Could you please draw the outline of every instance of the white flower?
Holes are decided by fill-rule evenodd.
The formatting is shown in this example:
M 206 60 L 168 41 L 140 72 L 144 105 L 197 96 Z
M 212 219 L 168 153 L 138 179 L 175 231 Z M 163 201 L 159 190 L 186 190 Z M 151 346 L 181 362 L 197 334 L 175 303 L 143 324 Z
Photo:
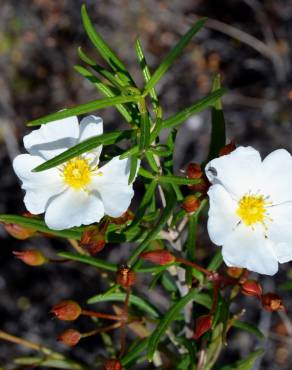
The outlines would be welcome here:
M 13 164 L 14 170 L 22 182 L 22 187 L 26 192 L 24 200 L 27 209 L 33 214 L 40 214 L 45 212 L 45 221 L 49 228 L 59 230 L 82 225 L 87 225 L 99 221 L 105 214 L 114 217 L 119 217 L 128 209 L 133 195 L 133 188 L 128 183 L 130 168 L 130 163 L 129 159 L 119 160 L 119 157 L 115 157 L 102 167 L 98 168 L 101 146 L 54 168 L 40 172 L 31 172 L 32 169 L 77 144 L 91 137 L 100 135 L 104 132 L 102 118 L 91 115 L 82 119 L 79 126 L 77 116 L 42 125 L 40 129 L 36 130 L 24 137 L 24 145 L 29 154 L 21 154 L 15 158 Z
M 228 266 L 243 267 L 259 273 L 273 275 L 278 271 L 278 262 L 283 263 L 292 260 L 292 157 L 285 149 L 275 150 L 262 161 L 259 152 L 251 147 L 240 147 L 231 153 L 211 161 L 206 165 L 206 174 L 212 185 L 209 190 L 210 206 L 208 222 L 208 230 L 211 240 L 217 245 L 221 245 L 223 258 Z

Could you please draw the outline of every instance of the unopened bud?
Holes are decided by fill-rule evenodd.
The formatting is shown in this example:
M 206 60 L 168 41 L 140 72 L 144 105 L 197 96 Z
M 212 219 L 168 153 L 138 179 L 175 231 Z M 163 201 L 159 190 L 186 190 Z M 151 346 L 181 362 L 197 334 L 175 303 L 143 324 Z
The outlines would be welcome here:
M 103 234 L 99 232 L 98 228 L 95 226 L 90 226 L 86 228 L 85 228 L 80 241 L 80 246 L 87 250 L 92 256 L 96 254 L 101 251 L 104 247 L 106 243 L 105 238 Z
M 40 251 L 31 249 L 32 250 L 21 251 L 23 252 L 17 251 L 13 251 L 13 254 L 19 259 L 26 264 L 32 266 L 39 266 L 44 264 L 48 261 L 47 259 Z
M 107 360 L 104 366 L 104 370 L 123 370 L 122 364 L 121 364 L 119 360 L 115 359 L 110 359 L 108 360 Z
M 193 336 L 195 340 L 199 339 L 202 335 L 206 333 L 211 328 L 212 324 L 212 317 L 209 315 L 203 315 L 196 319 L 196 324 L 194 336 Z
M 29 238 L 36 234 L 36 230 L 30 228 L 26 228 L 20 225 L 11 223 L 9 224 L 3 224 L 4 228 L 8 234 L 15 238 L 20 240 L 24 240 Z
M 261 299 L 262 305 L 263 308 L 268 311 L 275 311 L 284 310 L 285 308 L 281 298 L 280 297 L 280 296 L 274 293 L 268 293 L 263 295 L 262 295 Z
M 161 265 L 166 265 L 175 262 L 176 258 L 168 251 L 164 249 L 165 250 L 158 250 L 146 252 L 144 252 L 140 255 L 141 257 L 142 258 L 153 263 Z
M 78 303 L 74 301 L 70 300 L 66 300 L 56 305 L 54 305 L 51 311 L 59 320 L 68 321 L 73 321 L 77 319 L 80 315 L 82 312 L 82 310 Z
M 124 287 L 124 288 L 128 288 L 135 284 L 136 280 L 136 276 L 135 272 L 128 267 L 126 266 L 121 266 L 117 272 L 117 276 L 116 279 L 117 283 Z
M 192 195 L 187 195 L 189 196 L 186 196 L 182 204 L 182 208 L 188 213 L 191 213 L 196 212 L 200 205 L 200 202 L 198 198 L 196 196 Z
M 81 337 L 81 333 L 78 331 L 74 329 L 68 329 L 58 336 L 57 340 L 69 346 L 74 346 L 80 341 Z
M 241 286 L 241 291 L 244 295 L 249 296 L 253 296 L 260 297 L 262 294 L 262 290 L 261 286 L 257 281 L 253 280 L 246 280 Z
M 189 189 L 193 190 L 191 191 L 200 192 L 202 194 L 206 194 L 210 186 L 210 184 L 208 180 L 205 175 L 201 178 L 201 179 L 200 183 L 192 185 L 189 185 Z
M 243 268 L 235 267 L 228 267 L 227 270 L 227 275 L 232 278 L 237 279 L 241 276 L 244 270 Z
M 187 171 L 187 177 L 191 179 L 200 179 L 202 177 L 203 173 L 202 169 L 200 165 L 195 163 L 190 163 L 187 167 L 186 173 Z
M 226 145 L 222 148 L 221 148 L 219 152 L 219 156 L 221 156 L 229 154 L 236 149 L 236 146 L 234 142 L 232 140 L 230 143 Z
M 113 223 L 117 225 L 121 225 L 125 224 L 130 221 L 134 219 L 134 213 L 129 209 L 119 217 L 117 218 L 111 218 L 111 223 Z

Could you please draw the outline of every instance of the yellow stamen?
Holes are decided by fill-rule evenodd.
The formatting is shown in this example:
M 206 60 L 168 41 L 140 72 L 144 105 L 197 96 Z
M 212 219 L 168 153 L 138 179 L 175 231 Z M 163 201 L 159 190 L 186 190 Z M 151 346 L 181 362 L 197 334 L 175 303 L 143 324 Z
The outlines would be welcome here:
M 91 179 L 92 171 L 89 164 L 85 159 L 80 158 L 76 158 L 71 160 L 64 166 L 63 173 L 64 182 L 74 189 L 77 190 L 83 188 L 91 182 Z
M 236 211 L 237 215 L 241 218 L 241 220 L 245 225 L 250 226 L 254 225 L 254 224 L 259 222 L 264 224 L 265 218 L 267 218 L 267 213 L 266 209 L 267 203 L 265 199 L 262 195 L 245 195 L 239 200 L 238 207 Z

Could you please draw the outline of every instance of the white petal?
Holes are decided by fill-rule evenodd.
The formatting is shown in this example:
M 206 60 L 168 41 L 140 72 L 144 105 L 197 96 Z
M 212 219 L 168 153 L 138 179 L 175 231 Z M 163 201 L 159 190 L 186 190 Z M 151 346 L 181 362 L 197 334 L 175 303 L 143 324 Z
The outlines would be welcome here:
M 276 256 L 273 249 L 273 243 L 267 238 L 265 238 L 262 228 L 258 227 L 253 230 L 250 228 L 240 223 L 236 228 L 229 236 L 229 237 L 224 243 L 222 250 L 223 259 L 228 266 L 242 267 L 261 274 L 274 275 L 278 270 L 278 264 Z
M 265 195 L 270 195 L 271 199 L 275 205 L 287 201 L 292 201 L 292 158 L 289 152 L 283 149 L 279 149 L 274 151 L 267 156 L 263 161 L 263 173 L 262 186 L 265 192 Z
M 40 172 L 31 172 L 31 170 L 45 161 L 43 158 L 27 154 L 23 154 L 16 157 L 13 162 L 14 171 L 23 183 L 22 188 L 27 191 L 24 200 L 27 210 L 34 214 L 39 214 L 44 212 L 49 199 L 60 193 L 65 189 L 59 173 L 56 168 Z
M 119 157 L 115 157 L 104 166 L 100 168 L 101 176 L 96 176 L 92 185 L 94 188 L 100 195 L 103 202 L 106 214 L 112 217 L 120 217 L 128 208 L 134 195 L 133 186 L 128 184 L 130 169 L 130 160 L 126 159 L 120 160 Z
M 81 142 L 86 140 L 92 137 L 97 136 L 103 134 L 103 121 L 101 117 L 94 116 L 93 114 L 82 119 L 80 123 L 80 133 L 78 142 Z M 86 152 L 86 156 L 90 161 L 90 162 L 94 161 L 96 165 L 98 164 L 100 155 L 102 150 L 102 145 L 98 147 L 87 153 Z
M 76 144 L 79 134 L 79 129 L 78 120 L 76 116 L 44 124 L 38 129 L 25 136 L 23 140 L 25 147 L 30 154 L 35 155 L 41 156 L 45 159 L 50 159 L 61 153 Z
M 278 261 L 282 263 L 292 260 L 292 229 L 291 225 L 292 215 L 292 202 L 290 202 L 274 206 L 269 208 L 269 216 L 271 220 L 267 222 L 267 230 L 266 232 L 268 236 L 274 243 L 274 248 Z
M 209 162 L 206 167 L 206 174 L 209 180 L 213 184 L 222 184 L 236 199 L 240 198 L 245 194 L 250 191 L 254 193 L 259 190 L 258 184 L 261 173 L 261 158 L 258 151 L 251 147 L 240 147 L 229 154 L 215 159 Z
M 236 214 L 237 204 L 231 197 L 224 187 L 220 185 L 212 185 L 208 191 L 210 207 L 209 210 L 208 227 L 208 231 L 211 241 L 217 245 L 222 245 L 228 236 L 234 229 L 240 220 Z
M 50 201 L 45 214 L 45 222 L 51 229 L 60 230 L 82 225 L 86 225 L 97 222 L 104 216 L 104 208 L 101 201 L 97 195 L 82 190 L 78 191 L 68 188 L 67 190 Z

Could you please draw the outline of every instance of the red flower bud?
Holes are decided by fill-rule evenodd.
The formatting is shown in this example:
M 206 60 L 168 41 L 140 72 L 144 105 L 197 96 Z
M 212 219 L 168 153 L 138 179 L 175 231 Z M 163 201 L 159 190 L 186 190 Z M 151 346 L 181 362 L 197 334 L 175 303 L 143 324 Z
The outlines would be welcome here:
M 187 177 L 191 179 L 200 179 L 202 177 L 203 173 L 203 172 L 200 165 L 195 163 L 190 163 L 187 168 Z
M 117 218 L 110 218 L 111 222 L 117 225 L 121 225 L 125 224 L 130 221 L 134 219 L 134 213 L 129 209 L 119 217 Z
M 78 303 L 75 302 L 71 300 L 67 300 L 55 305 L 54 305 L 51 311 L 59 320 L 68 321 L 73 321 L 77 319 L 80 315 L 82 312 L 82 310 Z
M 251 296 L 255 296 L 260 297 L 262 294 L 262 290 L 261 286 L 257 281 L 253 280 L 246 280 L 241 286 L 241 291 L 244 295 Z
M 129 288 L 131 286 L 135 284 L 136 280 L 136 276 L 135 272 L 128 267 L 126 266 L 121 266 L 117 272 L 116 280 L 118 284 L 119 284 L 125 288 Z
M 230 278 L 231 277 L 235 279 L 238 279 L 242 274 L 244 269 L 243 268 L 233 267 L 228 267 L 227 270 L 227 274 Z
M 272 311 L 284 310 L 285 308 L 285 307 L 280 296 L 274 293 L 269 293 L 262 295 L 261 299 L 262 307 L 266 310 L 271 312 Z
M 196 319 L 196 326 L 194 336 L 193 336 L 196 341 L 198 339 L 210 329 L 212 325 L 212 317 L 209 315 L 203 315 Z
M 142 258 L 153 263 L 161 265 L 166 265 L 175 262 L 176 258 L 170 252 L 166 250 L 156 250 L 154 251 L 144 252 L 140 255 L 141 257 Z
M 19 252 L 21 251 L 13 251 L 13 254 L 19 259 L 26 264 L 32 266 L 39 266 L 44 264 L 48 261 L 47 259 L 40 251 L 36 250 L 26 250 L 26 251 Z
M 3 224 L 4 228 L 8 234 L 15 238 L 20 240 L 24 240 L 29 238 L 36 234 L 36 230 L 30 228 L 26 228 L 20 225 L 11 223 L 12 224 Z
M 81 337 L 81 333 L 78 331 L 74 329 L 68 329 L 58 336 L 57 340 L 60 341 L 69 346 L 74 346 L 80 341 Z
M 226 145 L 222 148 L 221 148 L 219 152 L 219 156 L 221 156 L 229 154 L 236 149 L 236 146 L 234 142 L 232 140 L 230 143 Z
M 122 364 L 121 364 L 119 360 L 115 359 L 110 359 L 108 360 L 107 360 L 104 366 L 104 370 L 123 370 Z
M 87 250 L 92 256 L 96 254 L 101 251 L 104 247 L 106 243 L 105 239 L 104 234 L 100 232 L 96 226 L 88 226 L 90 227 L 86 227 L 82 235 L 80 243 L 80 246 Z
M 203 177 L 201 179 L 200 183 L 192 185 L 189 185 L 189 189 L 193 190 L 191 191 L 199 192 L 203 194 L 206 194 L 210 186 L 210 184 L 208 180 L 204 174 Z
M 184 200 L 182 204 L 182 208 L 188 213 L 191 213 L 196 212 L 200 205 L 200 202 L 198 198 L 196 196 L 192 195 L 188 195 Z

